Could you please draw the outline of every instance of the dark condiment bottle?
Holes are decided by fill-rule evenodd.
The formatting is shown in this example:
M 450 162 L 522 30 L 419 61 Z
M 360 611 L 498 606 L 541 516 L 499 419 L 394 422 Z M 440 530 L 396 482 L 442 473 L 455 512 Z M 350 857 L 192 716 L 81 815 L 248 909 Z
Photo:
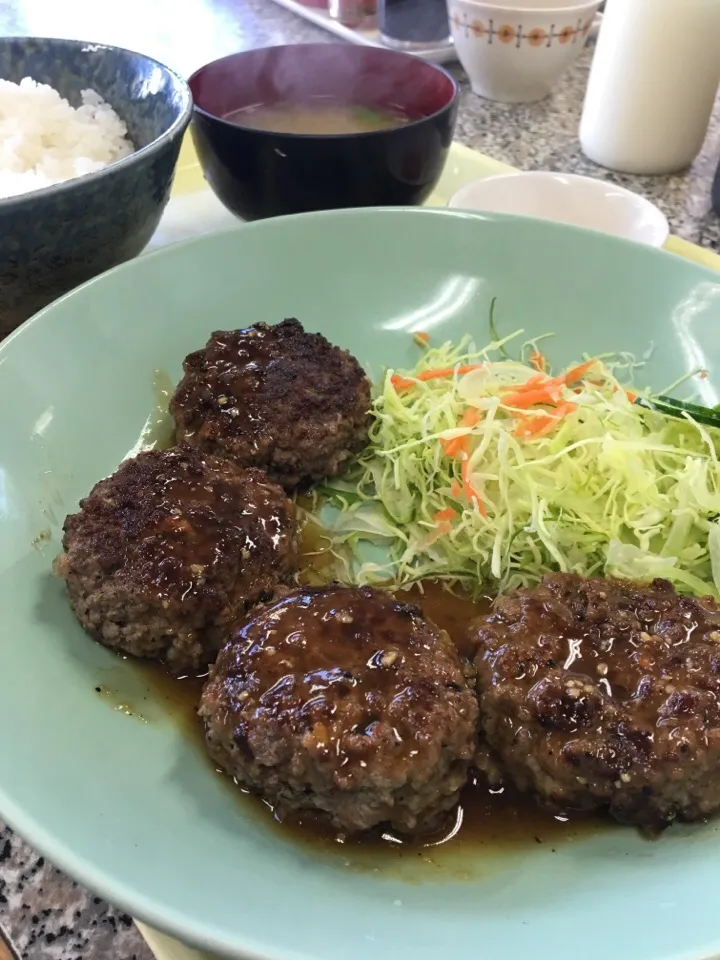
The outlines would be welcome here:
M 711 195 L 711 200 L 713 209 L 718 216 L 720 216 L 720 162 L 717 168 L 712 186 Z
M 378 0 L 378 26 L 382 40 L 386 45 L 402 49 L 423 48 L 450 44 L 451 41 L 446 0 Z

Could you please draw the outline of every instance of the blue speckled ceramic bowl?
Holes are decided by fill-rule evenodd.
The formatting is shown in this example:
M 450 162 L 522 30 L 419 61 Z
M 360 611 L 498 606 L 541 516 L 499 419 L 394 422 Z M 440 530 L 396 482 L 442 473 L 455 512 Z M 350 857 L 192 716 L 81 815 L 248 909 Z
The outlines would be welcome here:
M 80 105 L 81 90 L 91 88 L 103 97 L 125 122 L 138 151 L 100 171 L 36 191 L 0 201 L 0 338 L 56 297 L 96 275 L 140 253 L 154 233 L 168 199 L 182 137 L 191 117 L 192 101 L 189 88 L 178 75 L 152 58 L 120 48 L 62 39 L 4 37 L 0 39 L 0 78 L 16 82 L 27 76 L 56 88 L 74 107 Z

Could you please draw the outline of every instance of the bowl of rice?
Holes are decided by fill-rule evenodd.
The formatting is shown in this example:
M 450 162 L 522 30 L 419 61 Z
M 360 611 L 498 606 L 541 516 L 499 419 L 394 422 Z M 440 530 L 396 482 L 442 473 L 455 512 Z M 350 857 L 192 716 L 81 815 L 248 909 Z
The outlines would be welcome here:
M 192 99 L 185 81 L 166 66 L 142 54 L 111 46 L 62 39 L 2 37 L 0 41 L 0 338 L 52 300 L 98 274 L 140 253 L 153 235 L 168 199 L 182 138 L 191 116 Z

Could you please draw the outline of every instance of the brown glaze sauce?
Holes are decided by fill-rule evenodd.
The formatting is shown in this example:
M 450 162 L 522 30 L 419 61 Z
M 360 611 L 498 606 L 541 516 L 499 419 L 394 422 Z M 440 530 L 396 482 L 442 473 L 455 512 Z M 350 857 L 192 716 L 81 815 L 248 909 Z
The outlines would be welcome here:
M 277 441 L 277 430 L 298 419 L 311 416 L 320 402 L 325 417 L 330 418 L 350 412 L 360 389 L 369 396 L 369 384 L 362 368 L 353 358 L 329 344 L 322 335 L 306 333 L 296 319 L 287 319 L 276 325 L 257 324 L 245 329 L 215 332 L 204 348 L 188 355 L 184 362 L 184 376 L 170 402 L 170 409 L 178 423 L 178 437 L 183 440 L 194 436 L 212 444 L 205 449 L 216 450 L 215 441 L 221 438 L 220 448 L 225 449 L 230 438 L 240 438 L 251 445 L 241 458 L 242 462 L 254 461 L 259 452 Z M 306 382 L 311 392 L 306 396 L 297 386 Z
M 151 590 L 164 601 L 180 603 L 212 597 L 223 603 L 222 591 L 235 579 L 239 556 L 243 557 L 243 576 L 250 569 L 260 584 L 244 594 L 259 597 L 269 583 L 275 585 L 277 578 L 267 581 L 265 570 L 286 562 L 284 556 L 293 550 L 294 510 L 284 493 L 257 470 L 253 476 L 218 458 L 211 466 L 202 452 L 189 448 L 146 452 L 136 458 L 125 460 L 116 473 L 101 482 L 92 495 L 85 500 L 84 511 L 67 520 L 67 530 L 82 530 L 107 569 L 118 569 L 118 582 L 126 578 Z
M 463 789 L 459 807 L 440 832 L 432 836 L 409 840 L 387 832 L 377 831 L 358 839 L 337 837 L 308 815 L 279 823 L 264 803 L 238 789 L 228 777 L 223 776 L 245 810 L 258 813 L 262 822 L 277 830 L 279 836 L 324 853 L 340 856 L 348 866 L 377 870 L 407 858 L 419 859 L 435 867 L 449 867 L 454 875 L 471 876 L 477 863 L 488 863 L 486 858 L 494 854 L 522 853 L 546 844 L 553 851 L 558 844 L 577 840 L 610 825 L 608 818 L 576 814 L 556 815 L 539 808 L 533 800 L 511 789 L 492 790 L 480 775 Z M 468 620 L 489 611 L 491 599 L 472 600 L 469 596 L 450 592 L 438 581 L 426 581 L 416 587 L 395 592 L 398 599 L 419 604 L 425 615 L 449 633 L 466 656 L 472 652 L 462 645 Z M 204 678 L 172 679 L 158 664 L 135 662 L 155 701 L 160 701 L 186 736 L 204 752 L 202 727 L 196 713 Z M 311 525 L 306 525 L 301 546 L 301 581 L 317 583 L 332 579 L 333 560 L 326 542 Z
M 233 678 L 231 693 L 225 682 L 213 686 L 213 701 L 229 719 L 225 732 L 229 740 L 241 733 L 247 740 L 250 727 L 266 724 L 268 716 L 282 715 L 291 728 L 305 730 L 302 745 L 318 759 L 339 788 L 350 789 L 365 780 L 368 761 L 383 769 L 377 751 L 387 758 L 386 778 L 400 775 L 416 762 L 430 762 L 426 739 L 415 736 L 418 728 L 440 730 L 451 737 L 457 727 L 448 725 L 438 707 L 443 698 L 466 716 L 475 708 L 473 693 L 447 639 L 438 637 L 414 607 L 383 593 L 379 597 L 368 588 L 329 585 L 307 588 L 273 602 L 265 613 L 250 619 L 236 631 L 234 647 L 221 653 L 222 672 L 229 671 Z M 244 698 L 240 714 L 234 708 L 236 684 L 241 684 Z M 391 754 L 382 753 L 384 744 L 393 746 Z
M 276 338 L 267 334 L 273 331 L 267 328 L 251 327 L 246 329 L 216 333 L 206 347 L 190 355 L 185 362 L 186 370 L 202 369 L 218 389 L 217 402 L 225 415 L 235 422 L 238 415 L 232 401 L 240 400 L 252 407 L 260 389 L 265 371 L 277 356 Z

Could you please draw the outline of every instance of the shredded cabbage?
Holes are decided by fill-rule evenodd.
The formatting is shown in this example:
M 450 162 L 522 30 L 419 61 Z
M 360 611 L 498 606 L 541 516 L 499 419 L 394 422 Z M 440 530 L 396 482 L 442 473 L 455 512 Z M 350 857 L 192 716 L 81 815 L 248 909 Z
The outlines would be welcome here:
M 720 432 L 686 419 L 671 418 L 636 405 L 616 375 L 629 369 L 628 358 L 597 360 L 584 377 L 561 388 L 568 412 L 538 436 L 518 434 L 519 426 L 553 411 L 542 405 L 518 411 L 505 401 L 539 371 L 527 362 L 509 359 L 500 340 L 477 352 L 468 338 L 454 346 L 450 343 L 426 351 L 414 370 L 398 372 L 413 384 L 400 386 L 396 370 L 386 371 L 372 406 L 371 444 L 350 473 L 322 489 L 333 509 L 325 521 L 333 538 L 350 549 L 353 578 L 362 583 L 396 582 L 404 585 L 428 577 L 456 582 L 475 592 L 491 586 L 504 590 L 533 584 L 550 571 L 572 571 L 585 576 L 608 574 L 629 578 L 668 578 L 681 592 L 720 594 Z M 436 379 L 415 380 L 422 372 L 451 367 L 453 374 Z M 446 454 L 447 443 L 466 436 L 461 456 Z M 476 409 L 479 423 L 462 425 L 467 409 Z

